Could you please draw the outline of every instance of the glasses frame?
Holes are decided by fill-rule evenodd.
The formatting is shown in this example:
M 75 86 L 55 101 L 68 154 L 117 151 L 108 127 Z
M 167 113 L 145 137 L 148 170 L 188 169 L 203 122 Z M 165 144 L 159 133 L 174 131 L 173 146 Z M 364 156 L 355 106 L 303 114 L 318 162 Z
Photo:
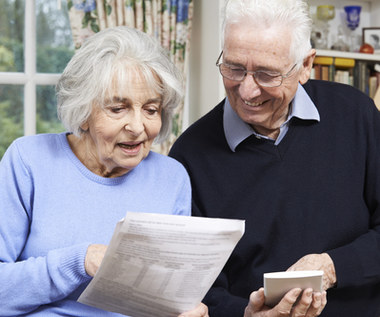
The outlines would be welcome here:
M 223 54 L 223 50 L 222 50 L 216 62 L 216 65 L 219 69 L 220 74 L 225 78 L 229 79 L 234 81 L 241 82 L 246 78 L 247 74 L 248 74 L 252 75 L 257 85 L 264 87 L 272 88 L 281 86 L 283 82 L 283 80 L 291 76 L 293 71 L 298 64 L 296 62 L 286 74 L 280 74 L 273 76 L 264 71 L 249 71 L 245 69 L 244 70 L 244 75 L 242 79 L 240 80 L 232 79 L 223 75 L 223 74 L 220 67 L 222 64 L 229 65 L 220 61 L 221 58 Z M 274 78 L 277 77 L 281 77 L 281 82 L 277 85 L 272 85 L 260 84 L 257 79 L 256 76 L 257 73 L 264 73 Z

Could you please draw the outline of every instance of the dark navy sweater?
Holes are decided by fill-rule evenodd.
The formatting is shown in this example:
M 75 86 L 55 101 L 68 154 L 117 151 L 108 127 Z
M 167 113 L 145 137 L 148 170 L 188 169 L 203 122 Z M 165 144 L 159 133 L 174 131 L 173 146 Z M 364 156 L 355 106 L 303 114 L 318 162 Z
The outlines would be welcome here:
M 263 285 L 263 273 L 285 270 L 304 255 L 327 252 L 334 261 L 337 275 L 337 287 L 328 291 L 328 303 L 321 316 L 341 317 L 380 317 L 380 115 L 372 100 L 357 90 L 345 85 L 319 81 L 310 81 L 304 87 L 318 109 L 321 122 L 292 119 L 287 134 L 277 147 L 270 141 L 251 136 L 240 144 L 235 153 L 231 151 L 226 141 L 223 129 L 223 111 L 224 101 L 186 130 L 173 146 L 170 155 L 183 163 L 190 175 L 193 191 L 193 214 L 197 216 L 246 219 L 246 231 L 214 285 L 204 300 L 209 307 L 211 317 L 241 317 L 248 302 L 249 294 Z

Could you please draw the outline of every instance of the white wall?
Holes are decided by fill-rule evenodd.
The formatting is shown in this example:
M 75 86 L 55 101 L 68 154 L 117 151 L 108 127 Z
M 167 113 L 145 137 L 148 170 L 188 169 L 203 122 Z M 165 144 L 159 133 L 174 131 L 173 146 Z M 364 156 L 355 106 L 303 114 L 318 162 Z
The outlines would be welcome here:
M 190 124 L 213 108 L 224 97 L 224 91 L 218 69 L 215 65 L 216 60 L 220 52 L 221 47 L 220 42 L 220 4 L 223 0 L 194 0 L 194 11 L 192 27 L 192 34 L 190 50 L 189 71 L 188 103 L 189 119 Z
M 380 1 L 376 0 L 373 0 L 371 4 L 371 9 L 370 7 L 371 13 L 371 26 L 376 27 L 380 27 Z

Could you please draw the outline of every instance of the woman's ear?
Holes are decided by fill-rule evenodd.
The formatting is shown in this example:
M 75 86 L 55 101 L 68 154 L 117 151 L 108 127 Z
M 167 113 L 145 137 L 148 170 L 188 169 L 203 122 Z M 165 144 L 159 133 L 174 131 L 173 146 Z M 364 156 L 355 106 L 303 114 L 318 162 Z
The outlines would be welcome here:
M 308 81 L 310 77 L 313 64 L 316 55 L 316 51 L 315 49 L 311 49 L 308 55 L 304 58 L 302 67 L 301 68 L 301 73 L 299 78 L 299 82 L 302 84 L 304 84 Z
M 88 131 L 89 127 L 88 121 L 84 122 L 84 123 L 80 125 L 80 127 L 82 130 L 83 131 Z

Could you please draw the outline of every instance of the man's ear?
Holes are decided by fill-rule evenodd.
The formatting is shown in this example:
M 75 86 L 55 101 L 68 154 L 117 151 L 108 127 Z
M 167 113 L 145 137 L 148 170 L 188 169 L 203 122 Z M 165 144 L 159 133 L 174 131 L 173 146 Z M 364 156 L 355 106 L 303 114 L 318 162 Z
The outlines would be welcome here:
M 311 49 L 308 55 L 304 58 L 302 67 L 301 68 L 301 73 L 299 78 L 299 82 L 302 84 L 304 84 L 308 81 L 310 77 L 313 64 L 316 55 L 316 51 L 315 49 Z

